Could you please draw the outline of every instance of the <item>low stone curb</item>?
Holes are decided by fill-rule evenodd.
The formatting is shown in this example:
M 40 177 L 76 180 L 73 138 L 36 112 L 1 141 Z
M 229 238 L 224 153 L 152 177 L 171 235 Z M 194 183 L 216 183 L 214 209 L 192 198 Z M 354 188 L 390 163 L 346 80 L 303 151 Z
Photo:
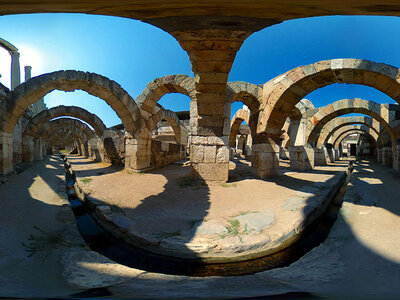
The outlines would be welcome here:
M 135 231 L 136 222 L 103 202 L 94 199 L 85 193 L 75 179 L 74 188 L 75 195 L 90 208 L 92 215 L 108 232 L 134 246 L 158 254 L 197 260 L 201 259 L 204 262 L 230 262 L 256 258 L 271 254 L 281 250 L 298 240 L 305 229 L 322 215 L 335 196 L 338 190 L 345 180 L 346 172 L 339 172 L 326 182 L 318 182 L 309 187 L 306 192 L 299 192 L 298 197 L 294 198 L 298 203 L 292 211 L 298 215 L 291 224 L 270 236 L 267 230 L 261 230 L 257 233 L 231 237 L 219 238 L 218 236 L 200 235 L 188 243 L 186 239 L 178 236 L 169 237 L 161 239 Z M 66 171 L 75 176 L 70 163 L 66 162 Z

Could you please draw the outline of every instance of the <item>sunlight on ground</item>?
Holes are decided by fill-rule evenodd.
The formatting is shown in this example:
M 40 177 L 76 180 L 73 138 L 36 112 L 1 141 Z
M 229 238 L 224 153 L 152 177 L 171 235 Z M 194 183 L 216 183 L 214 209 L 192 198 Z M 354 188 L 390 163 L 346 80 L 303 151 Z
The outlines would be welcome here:
M 375 172 L 371 169 L 367 168 L 362 168 L 362 171 L 364 171 L 372 173 Z
M 47 165 L 45 167 L 49 169 L 57 169 L 57 168 L 49 164 L 45 164 Z
M 39 174 L 38 176 L 33 179 L 33 183 L 32 184 L 29 188 L 28 190 L 31 197 L 36 200 L 48 204 L 54 204 L 54 198 L 59 196 L 56 193 Z M 47 196 L 42 196 L 45 195 Z
M 370 206 L 357 205 L 353 205 L 359 216 L 359 221 L 349 224 L 355 236 L 363 245 L 377 254 L 387 259 L 400 264 L 400 253 L 398 250 L 400 247 L 400 240 L 399 236 L 393 233 L 400 231 L 400 216 L 389 211 L 383 208 Z M 370 227 L 378 227 L 384 229 L 380 231 L 374 230 L 370 230 Z M 363 226 L 363 224 L 368 224 L 368 226 Z
M 365 182 L 369 184 L 383 184 L 383 182 L 379 179 L 375 178 L 363 177 L 361 176 L 356 178 L 358 179 Z

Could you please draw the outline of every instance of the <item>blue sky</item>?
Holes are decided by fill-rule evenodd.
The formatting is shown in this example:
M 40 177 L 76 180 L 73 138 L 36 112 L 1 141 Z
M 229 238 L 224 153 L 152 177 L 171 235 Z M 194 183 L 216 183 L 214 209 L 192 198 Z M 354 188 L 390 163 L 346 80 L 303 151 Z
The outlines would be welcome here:
M 193 76 L 188 57 L 173 37 L 160 29 L 138 21 L 115 17 L 74 14 L 35 14 L 31 15 L 0 16 L 1 37 L 15 45 L 21 51 L 21 69 L 26 65 L 33 65 L 32 76 L 53 71 L 71 69 L 95 72 L 115 80 L 135 98 L 142 92 L 147 83 L 158 77 L 173 74 L 185 74 Z M 229 81 L 240 80 L 261 84 L 276 76 L 293 68 L 325 59 L 340 58 L 360 58 L 400 66 L 400 38 L 400 20 L 395 17 L 374 17 L 334 16 L 292 20 L 265 29 L 255 33 L 247 39 L 238 53 L 230 74 Z M 317 108 L 340 99 L 357 97 L 371 100 L 381 103 L 396 103 L 381 92 L 365 86 L 335 84 L 310 93 L 306 98 L 311 100 Z M 113 111 L 104 101 L 80 91 L 69 93 L 55 91 L 45 97 L 46 104 L 50 107 L 62 104 L 80 106 L 98 115 L 108 127 L 121 122 Z M 163 97 L 160 102 L 164 107 L 176 111 L 189 110 L 189 97 L 177 94 L 171 94 Z M 6 51 L 0 51 L 0 81 L 9 87 L 9 57 Z M 243 105 L 236 102 L 232 107 L 232 115 Z

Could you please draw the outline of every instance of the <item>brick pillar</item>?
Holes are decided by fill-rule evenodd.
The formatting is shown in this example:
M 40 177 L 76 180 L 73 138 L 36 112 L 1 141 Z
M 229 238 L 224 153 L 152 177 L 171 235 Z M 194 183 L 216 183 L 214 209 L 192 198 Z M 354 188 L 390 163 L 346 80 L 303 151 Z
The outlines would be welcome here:
M 192 143 L 190 148 L 192 172 L 192 176 L 208 181 L 227 181 L 228 177 L 229 152 L 228 139 L 230 131 L 230 103 L 226 103 L 225 96 L 227 80 L 236 54 L 243 42 L 251 33 L 246 31 L 222 30 L 198 30 L 176 31 L 171 33 L 178 41 L 184 50 L 188 53 L 195 76 L 196 102 L 191 107 L 191 139 Z
M 125 136 L 125 169 L 131 169 L 135 171 L 142 171 L 150 168 L 151 148 L 151 132 L 145 128 L 136 133 L 135 137 L 128 135 Z
M 22 143 L 22 153 L 23 161 L 26 162 L 32 162 L 34 159 L 34 142 L 33 137 L 26 135 L 28 136 L 23 136 Z
M 314 168 L 315 163 L 314 153 L 314 149 L 308 144 L 304 146 L 293 146 L 289 147 L 290 159 L 290 168 L 301 171 L 312 169 Z
M 13 170 L 13 137 L 12 133 L 4 132 L 0 132 L 0 174 L 8 174 L 12 172 Z

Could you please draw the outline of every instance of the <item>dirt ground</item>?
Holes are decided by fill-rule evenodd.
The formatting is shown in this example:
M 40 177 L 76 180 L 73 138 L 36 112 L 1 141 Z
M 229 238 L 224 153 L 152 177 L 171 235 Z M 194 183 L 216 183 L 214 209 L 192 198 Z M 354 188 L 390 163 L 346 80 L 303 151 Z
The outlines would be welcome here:
M 304 209 L 307 205 L 311 205 L 315 195 L 329 185 L 330 180 L 341 171 L 346 170 L 347 161 L 338 162 L 329 166 L 319 167 L 312 171 L 299 173 L 288 169 L 287 162 L 281 162 L 281 176 L 268 180 L 261 180 L 253 176 L 248 161 L 237 159 L 230 163 L 230 178 L 228 183 L 206 185 L 188 178 L 189 166 L 173 165 L 147 173 L 136 173 L 124 170 L 102 163 L 95 163 L 88 159 L 75 156 L 68 157 L 77 176 L 79 184 L 90 197 L 122 211 L 124 215 L 134 221 L 134 229 L 137 235 L 146 240 L 170 241 L 169 245 L 174 242 L 182 244 L 194 244 L 203 251 L 207 252 L 224 247 L 227 252 L 243 251 L 243 249 L 230 249 L 226 244 L 244 243 L 243 238 L 248 239 L 250 248 L 254 242 L 260 243 L 263 239 L 267 242 L 277 240 L 294 229 L 307 216 Z M 245 236 L 246 227 L 238 228 L 237 237 L 225 231 L 232 226 L 235 218 L 240 217 L 243 224 L 243 218 L 262 218 L 262 221 L 249 221 L 260 231 L 258 236 Z M 293 202 L 299 201 L 299 205 L 292 208 L 286 206 Z M 208 250 L 204 249 L 204 244 L 211 242 Z M 264 220 L 270 218 L 270 223 Z

